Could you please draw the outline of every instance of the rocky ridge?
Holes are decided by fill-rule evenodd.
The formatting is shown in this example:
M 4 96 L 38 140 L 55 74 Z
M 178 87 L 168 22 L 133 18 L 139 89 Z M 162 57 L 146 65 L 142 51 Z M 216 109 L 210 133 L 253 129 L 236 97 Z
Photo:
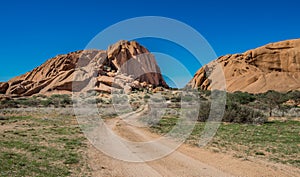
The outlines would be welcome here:
M 129 92 L 135 89 L 162 87 L 167 88 L 168 86 L 164 80 L 154 57 L 148 50 L 136 42 L 134 41 L 123 41 L 116 42 L 116 44 L 109 46 L 107 50 L 82 50 L 63 55 L 59 55 L 45 62 L 45 63 L 31 71 L 5 82 L 0 82 L 0 94 L 13 97 L 28 96 L 36 94 L 43 94 L 47 95 L 52 94 L 69 94 L 73 92 L 79 92 L 85 89 L 92 90 L 103 93 L 109 93 L 115 89 L 124 90 L 125 92 Z

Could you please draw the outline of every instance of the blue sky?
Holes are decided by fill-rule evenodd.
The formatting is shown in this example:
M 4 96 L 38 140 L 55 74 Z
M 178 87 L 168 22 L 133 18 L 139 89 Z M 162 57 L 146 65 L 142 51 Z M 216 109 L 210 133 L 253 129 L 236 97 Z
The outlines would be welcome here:
M 0 80 L 4 81 L 33 69 L 41 64 L 48 59 L 57 55 L 83 49 L 94 36 L 107 27 L 125 19 L 141 16 L 162 16 L 172 18 L 183 22 L 194 28 L 206 38 L 218 56 L 233 53 L 240 53 L 253 48 L 272 42 L 300 37 L 300 10 L 299 12 L 300 3 L 296 0 L 274 1 L 255 0 L 247 1 L 236 0 L 218 1 L 205 1 L 187 0 L 183 1 L 165 0 L 143 0 L 136 1 L 132 0 L 122 1 L 115 0 L 111 1 L 79 1 L 73 0 L 58 1 L 54 0 L 46 2 L 29 0 L 27 1 L 15 1 L 2 1 L 0 7 L 0 17 L 1 21 L 0 32 L 0 49 L 1 55 L 0 76 Z M 148 41 L 140 42 L 151 50 L 158 50 Z M 187 66 L 192 74 L 197 68 L 195 65 L 187 63 Z M 185 57 L 180 60 L 187 60 Z

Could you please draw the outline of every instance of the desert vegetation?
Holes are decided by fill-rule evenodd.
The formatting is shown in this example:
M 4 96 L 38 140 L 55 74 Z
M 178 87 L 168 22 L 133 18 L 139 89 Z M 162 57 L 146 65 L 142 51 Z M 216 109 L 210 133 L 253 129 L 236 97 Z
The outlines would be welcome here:
M 300 130 L 299 113 L 300 108 L 298 107 L 300 95 L 300 91 L 294 91 L 283 93 L 272 91 L 259 94 L 253 94 L 242 92 L 227 93 L 226 105 L 222 122 L 215 136 L 206 148 L 216 152 L 230 153 L 237 158 L 248 160 L 254 157 L 257 158 L 267 159 L 271 161 L 285 164 L 289 164 L 294 166 L 299 167 L 300 163 L 298 158 L 300 153 L 299 144 L 300 143 L 299 134 Z M 205 126 L 205 122 L 209 115 L 211 103 L 210 97 L 212 93 L 209 91 L 200 91 L 200 95 L 201 99 L 198 120 L 193 131 L 186 142 L 198 146 L 200 136 Z M 179 111 L 177 102 L 181 100 L 179 96 L 171 97 L 172 103 L 169 107 L 174 110 L 178 110 L 173 113 L 169 111 L 165 114 L 159 122 L 151 125 L 152 130 L 157 133 L 164 134 L 168 133 L 178 122 L 180 118 L 177 111 Z
M 2 116 L 0 119 L 1 126 L 0 127 L 0 164 L 0 176 L 80 176 L 88 176 L 89 172 L 88 167 L 84 159 L 85 157 L 83 149 L 86 147 L 86 140 L 76 122 L 72 116 L 53 116 L 47 113 L 47 117 L 23 116 L 11 116 L 7 114 L 6 116 Z
M 221 123 L 221 124 L 216 134 L 211 141 L 205 148 L 209 149 L 214 152 L 228 153 L 238 158 L 245 160 L 250 160 L 254 157 L 268 160 L 285 164 L 289 164 L 298 167 L 300 166 L 300 162 L 298 158 L 300 153 L 299 144 L 300 140 L 299 136 L 300 128 L 300 122 L 291 120 L 283 121 L 273 120 L 275 121 L 268 121 L 261 125 L 232 123 Z M 158 124 L 152 126 L 152 131 L 162 134 L 168 133 L 178 122 L 178 118 L 170 117 L 163 117 Z M 193 131 L 186 142 L 190 144 L 198 146 L 200 138 L 205 126 L 205 122 L 196 123 Z
M 0 121 L 1 125 L 0 134 L 0 148 L 1 176 L 84 176 L 89 175 L 90 171 L 84 151 L 87 142 L 77 123 L 71 105 L 77 101 L 72 99 L 70 95 L 55 95 L 49 96 L 37 95 L 32 97 L 7 99 L 1 101 Z M 300 163 L 298 158 L 300 153 L 299 148 L 300 138 L 299 140 L 300 124 L 298 118 L 300 114 L 299 102 L 300 98 L 300 91 L 294 91 L 283 93 L 272 91 L 259 94 L 253 94 L 241 92 L 226 93 L 226 105 L 222 122 L 216 134 L 210 143 L 205 147 L 213 152 L 228 153 L 237 158 L 249 160 L 254 157 L 299 167 Z M 146 116 L 142 117 L 142 122 L 147 122 L 153 132 L 160 134 L 164 134 L 170 131 L 180 119 L 181 101 L 188 103 L 193 101 L 194 94 L 198 95 L 200 109 L 194 129 L 186 142 L 193 145 L 198 145 L 199 139 L 209 115 L 211 107 L 211 101 L 212 91 L 201 91 L 191 94 L 182 94 L 181 90 L 163 91 L 157 93 L 147 90 L 139 92 L 135 91 L 128 95 L 114 95 L 110 97 L 102 97 L 97 94 L 92 94 L 85 100 L 87 104 L 97 104 L 102 118 L 107 119 L 139 109 L 142 105 L 151 104 L 159 111 L 162 106 L 166 106 L 166 112 L 158 119 L 150 119 Z M 132 110 L 116 111 L 112 103 L 122 107 L 127 103 L 132 106 Z
M 37 95 L 30 97 L 26 97 L 5 99 L 0 102 L 0 108 L 8 108 L 29 107 L 49 107 L 53 106 L 54 107 L 64 107 L 70 105 L 72 105 L 72 99 L 70 95 L 64 94 L 56 94 L 49 96 L 41 95 Z

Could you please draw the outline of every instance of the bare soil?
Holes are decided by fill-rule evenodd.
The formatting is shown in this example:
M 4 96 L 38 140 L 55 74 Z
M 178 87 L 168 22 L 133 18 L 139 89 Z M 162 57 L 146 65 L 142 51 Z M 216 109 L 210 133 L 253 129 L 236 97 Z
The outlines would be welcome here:
M 254 158 L 245 160 L 236 158 L 226 154 L 212 152 L 206 149 L 184 144 L 171 154 L 163 158 L 149 162 L 139 163 L 126 162 L 109 157 L 89 143 L 87 155 L 89 163 L 93 176 L 97 176 L 101 177 L 106 176 L 115 176 L 113 177 L 124 176 L 136 177 L 143 176 L 178 176 L 182 177 L 201 176 L 262 176 L 266 177 L 267 176 L 289 176 L 293 177 L 300 176 L 300 170 L 294 167 L 284 165 L 280 164 L 276 164 Z M 129 140 L 140 141 L 146 141 L 153 140 L 159 137 L 159 135 L 150 132 L 147 128 L 143 127 L 143 128 L 131 125 L 119 118 L 114 118 L 106 120 L 106 123 L 116 135 Z

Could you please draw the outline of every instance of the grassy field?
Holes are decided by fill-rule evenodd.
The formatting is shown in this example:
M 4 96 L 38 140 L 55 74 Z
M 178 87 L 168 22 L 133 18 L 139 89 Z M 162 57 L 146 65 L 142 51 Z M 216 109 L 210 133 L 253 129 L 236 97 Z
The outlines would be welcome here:
M 89 170 L 84 158 L 84 149 L 86 145 L 86 141 L 79 128 L 75 119 L 71 117 L 43 118 L 37 118 L 29 116 L 24 117 L 0 117 L 0 176 L 43 176 L 47 177 L 68 176 L 89 176 Z
M 242 158 L 246 160 L 250 157 L 256 157 L 270 160 L 270 161 L 294 165 L 292 166 L 300 167 L 300 122 L 289 120 L 287 121 L 270 121 L 261 125 L 228 123 L 222 123 L 212 141 L 208 144 L 207 148 L 217 152 L 231 153 L 234 157 Z M 152 126 L 153 131 L 163 134 L 169 132 L 177 122 L 177 118 L 169 118 L 162 118 L 157 126 Z M 187 141 L 187 143 L 198 145 L 201 133 L 204 129 L 205 123 L 201 122 L 197 122 L 194 129 Z

